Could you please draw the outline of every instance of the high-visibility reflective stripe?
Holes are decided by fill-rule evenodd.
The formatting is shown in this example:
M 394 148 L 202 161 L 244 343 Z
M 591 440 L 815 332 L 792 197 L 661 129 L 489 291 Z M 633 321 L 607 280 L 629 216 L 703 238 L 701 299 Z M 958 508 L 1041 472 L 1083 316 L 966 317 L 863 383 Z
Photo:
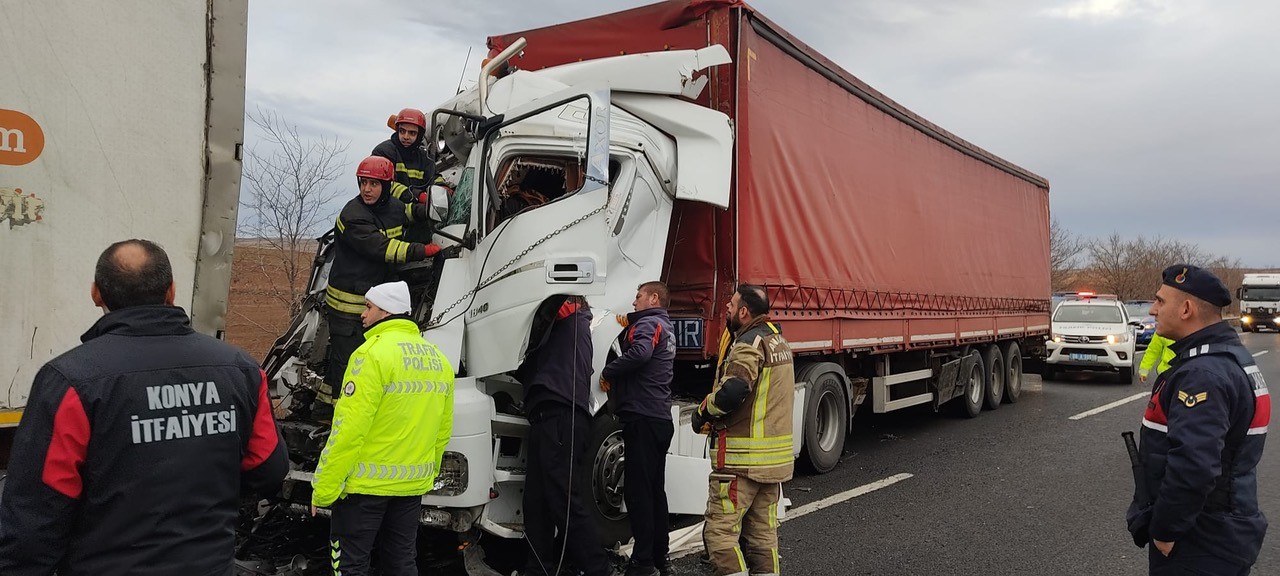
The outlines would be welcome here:
M 793 437 L 789 434 L 779 436 L 758 438 L 726 437 L 726 444 L 729 449 L 741 451 L 751 449 L 790 449 L 793 444 Z
M 345 231 L 345 226 L 340 216 L 336 219 L 336 226 L 338 230 L 340 233 Z
M 402 172 L 412 178 L 421 179 L 425 179 L 425 172 L 421 170 L 416 170 L 408 168 L 404 163 L 397 163 L 395 166 L 397 172 Z
M 751 436 L 754 438 L 760 438 L 764 437 L 764 427 L 766 415 L 767 402 L 771 384 L 771 367 L 766 367 L 761 372 L 758 385 L 756 392 L 757 395 L 755 404 L 752 414 L 752 425 Z
M 347 292 L 336 288 L 332 286 L 326 286 L 326 295 L 335 299 L 350 304 L 358 304 L 363 306 L 365 299 L 363 295 Z
M 404 381 L 400 382 L 393 382 L 383 385 L 383 390 L 384 394 L 414 394 L 433 393 L 446 394 L 450 392 L 451 388 L 451 383 L 447 381 Z
M 777 547 L 770 549 L 771 554 L 773 562 L 773 574 L 780 574 L 780 557 Z M 772 525 L 776 528 L 776 523 Z
M 379 231 L 383 236 L 391 239 L 400 238 L 403 234 L 403 226 L 396 226 L 396 227 L 380 230 Z
M 734 505 L 730 499 L 729 492 L 730 482 L 726 481 L 721 481 L 719 490 L 722 507 L 722 511 L 727 514 L 734 513 Z
M 736 554 L 739 564 L 740 571 L 746 571 L 747 569 L 746 563 L 740 546 L 735 545 L 734 550 Z
M 1144 418 L 1142 421 L 1143 426 L 1168 434 L 1168 429 L 1167 425 L 1160 424 Z
M 336 299 L 330 294 L 326 294 L 326 302 L 329 307 L 337 311 L 352 314 L 362 314 L 366 307 L 362 304 L 357 305 L 344 302 Z
M 726 452 L 723 465 L 731 467 L 766 467 L 787 464 L 794 460 L 790 449 L 776 451 Z
M 358 478 L 364 478 L 378 480 L 415 480 L 427 478 L 435 475 L 438 466 L 434 463 L 430 463 L 414 465 L 393 465 L 369 463 L 358 463 L 351 476 Z
M 769 515 L 769 526 L 772 528 L 776 528 L 778 525 L 777 510 L 777 503 L 775 503 L 770 505 L 768 509 Z M 776 549 L 775 551 L 775 562 L 776 560 Z M 776 567 L 774 572 L 777 572 Z
M 341 559 L 340 544 L 339 540 L 331 540 L 331 564 L 335 575 L 340 576 L 340 563 Z

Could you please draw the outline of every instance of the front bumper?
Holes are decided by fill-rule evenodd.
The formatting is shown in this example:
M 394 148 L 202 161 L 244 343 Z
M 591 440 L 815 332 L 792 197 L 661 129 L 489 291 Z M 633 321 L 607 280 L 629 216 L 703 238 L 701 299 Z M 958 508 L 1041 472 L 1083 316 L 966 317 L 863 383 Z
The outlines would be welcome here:
M 1096 343 L 1073 343 L 1049 341 L 1046 344 L 1048 355 L 1045 362 L 1051 365 L 1069 367 L 1118 370 L 1124 368 L 1132 368 L 1134 361 L 1134 355 L 1133 344 L 1128 342 L 1114 344 Z

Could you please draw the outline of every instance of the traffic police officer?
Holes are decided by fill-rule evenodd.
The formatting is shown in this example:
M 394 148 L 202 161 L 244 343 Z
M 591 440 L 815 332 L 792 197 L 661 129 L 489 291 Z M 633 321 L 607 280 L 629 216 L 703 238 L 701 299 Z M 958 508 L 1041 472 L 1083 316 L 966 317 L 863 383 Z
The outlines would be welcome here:
M 389 193 L 397 184 L 393 182 L 394 170 L 391 161 L 381 157 L 371 156 L 359 163 L 357 177 L 360 193 L 346 204 L 336 220 L 336 238 L 335 253 L 326 291 L 327 318 L 330 337 L 326 372 L 323 384 L 317 396 L 316 417 L 321 418 L 332 413 L 331 408 L 351 354 L 363 341 L 360 316 L 365 310 L 365 292 L 375 285 L 393 280 L 396 274 L 395 266 L 428 259 L 440 252 L 440 246 L 433 243 L 408 242 L 402 239 L 407 224 L 416 221 L 429 221 L 429 209 L 421 204 L 405 204 Z
M 1222 320 L 1221 309 L 1232 302 L 1228 289 L 1212 272 L 1181 263 L 1166 269 L 1151 312 L 1157 319 L 1157 333 L 1175 341 L 1171 346 L 1176 355 L 1169 370 L 1157 376 L 1142 422 L 1140 459 L 1145 469 L 1145 486 L 1139 487 L 1126 517 L 1136 545 L 1149 544 L 1150 574 L 1190 574 L 1247 575 L 1259 553 L 1268 524 L 1258 503 L 1256 469 L 1262 455 L 1270 414 L 1270 400 L 1267 387 L 1249 352 L 1244 348 L 1234 330 Z
M 411 310 L 408 286 L 404 281 L 373 286 L 366 295 L 366 310 L 361 318 L 366 330 L 366 342 L 355 351 L 345 375 L 341 401 L 336 404 L 334 423 L 316 469 L 311 508 L 332 506 L 331 555 L 335 575 L 360 576 L 368 573 L 374 541 L 377 537 L 380 574 L 391 576 L 416 576 L 416 537 L 421 511 L 421 497 L 431 490 L 453 429 L 454 371 L 444 354 L 422 338 L 416 323 L 406 315 Z
M 781 493 L 781 483 L 791 479 L 794 465 L 792 429 L 794 374 L 791 348 L 768 318 L 769 302 L 762 286 L 740 285 L 727 306 L 727 324 L 735 339 L 722 356 L 713 388 L 692 417 L 693 430 L 708 433 L 712 445 L 713 470 L 709 479 L 709 494 L 704 537 L 715 575 L 780 573 L 777 533 L 777 508 Z M 746 551 L 739 546 L 740 535 L 745 540 Z
M 1170 363 L 1176 357 L 1170 345 L 1174 342 L 1170 339 L 1155 333 L 1141 359 L 1139 372 L 1140 380 L 1145 383 L 1153 370 L 1157 375 L 1168 370 Z

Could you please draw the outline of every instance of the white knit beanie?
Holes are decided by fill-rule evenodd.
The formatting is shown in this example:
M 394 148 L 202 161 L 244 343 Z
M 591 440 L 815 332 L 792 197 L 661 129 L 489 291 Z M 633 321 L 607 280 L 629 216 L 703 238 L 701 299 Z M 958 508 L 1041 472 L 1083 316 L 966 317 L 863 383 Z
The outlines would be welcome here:
M 406 281 L 397 281 L 378 285 L 369 289 L 365 296 L 367 300 L 381 309 L 391 314 L 406 314 L 410 312 L 411 307 L 409 290 Z

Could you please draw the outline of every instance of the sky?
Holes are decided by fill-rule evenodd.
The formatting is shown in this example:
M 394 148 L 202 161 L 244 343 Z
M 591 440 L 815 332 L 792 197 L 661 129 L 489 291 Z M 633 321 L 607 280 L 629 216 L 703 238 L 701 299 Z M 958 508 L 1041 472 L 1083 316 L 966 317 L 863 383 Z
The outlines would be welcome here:
M 761 13 L 862 80 L 934 123 L 1051 181 L 1051 214 L 1073 233 L 1088 238 L 1109 235 L 1163 237 L 1194 243 L 1210 253 L 1236 258 L 1249 267 L 1280 267 L 1280 104 L 1280 37 L 1273 30 L 1280 17 L 1280 1 L 1259 0 L 759 0 L 748 3 Z M 391 136 L 385 118 L 407 105 L 428 111 L 476 82 L 487 36 L 540 27 L 644 5 L 644 0 L 531 0 L 524 2 L 485 0 L 252 0 L 250 7 L 246 108 L 274 111 L 310 136 L 336 136 L 348 142 L 349 174 L 374 145 Z M 259 135 L 248 129 L 246 146 L 258 145 Z

